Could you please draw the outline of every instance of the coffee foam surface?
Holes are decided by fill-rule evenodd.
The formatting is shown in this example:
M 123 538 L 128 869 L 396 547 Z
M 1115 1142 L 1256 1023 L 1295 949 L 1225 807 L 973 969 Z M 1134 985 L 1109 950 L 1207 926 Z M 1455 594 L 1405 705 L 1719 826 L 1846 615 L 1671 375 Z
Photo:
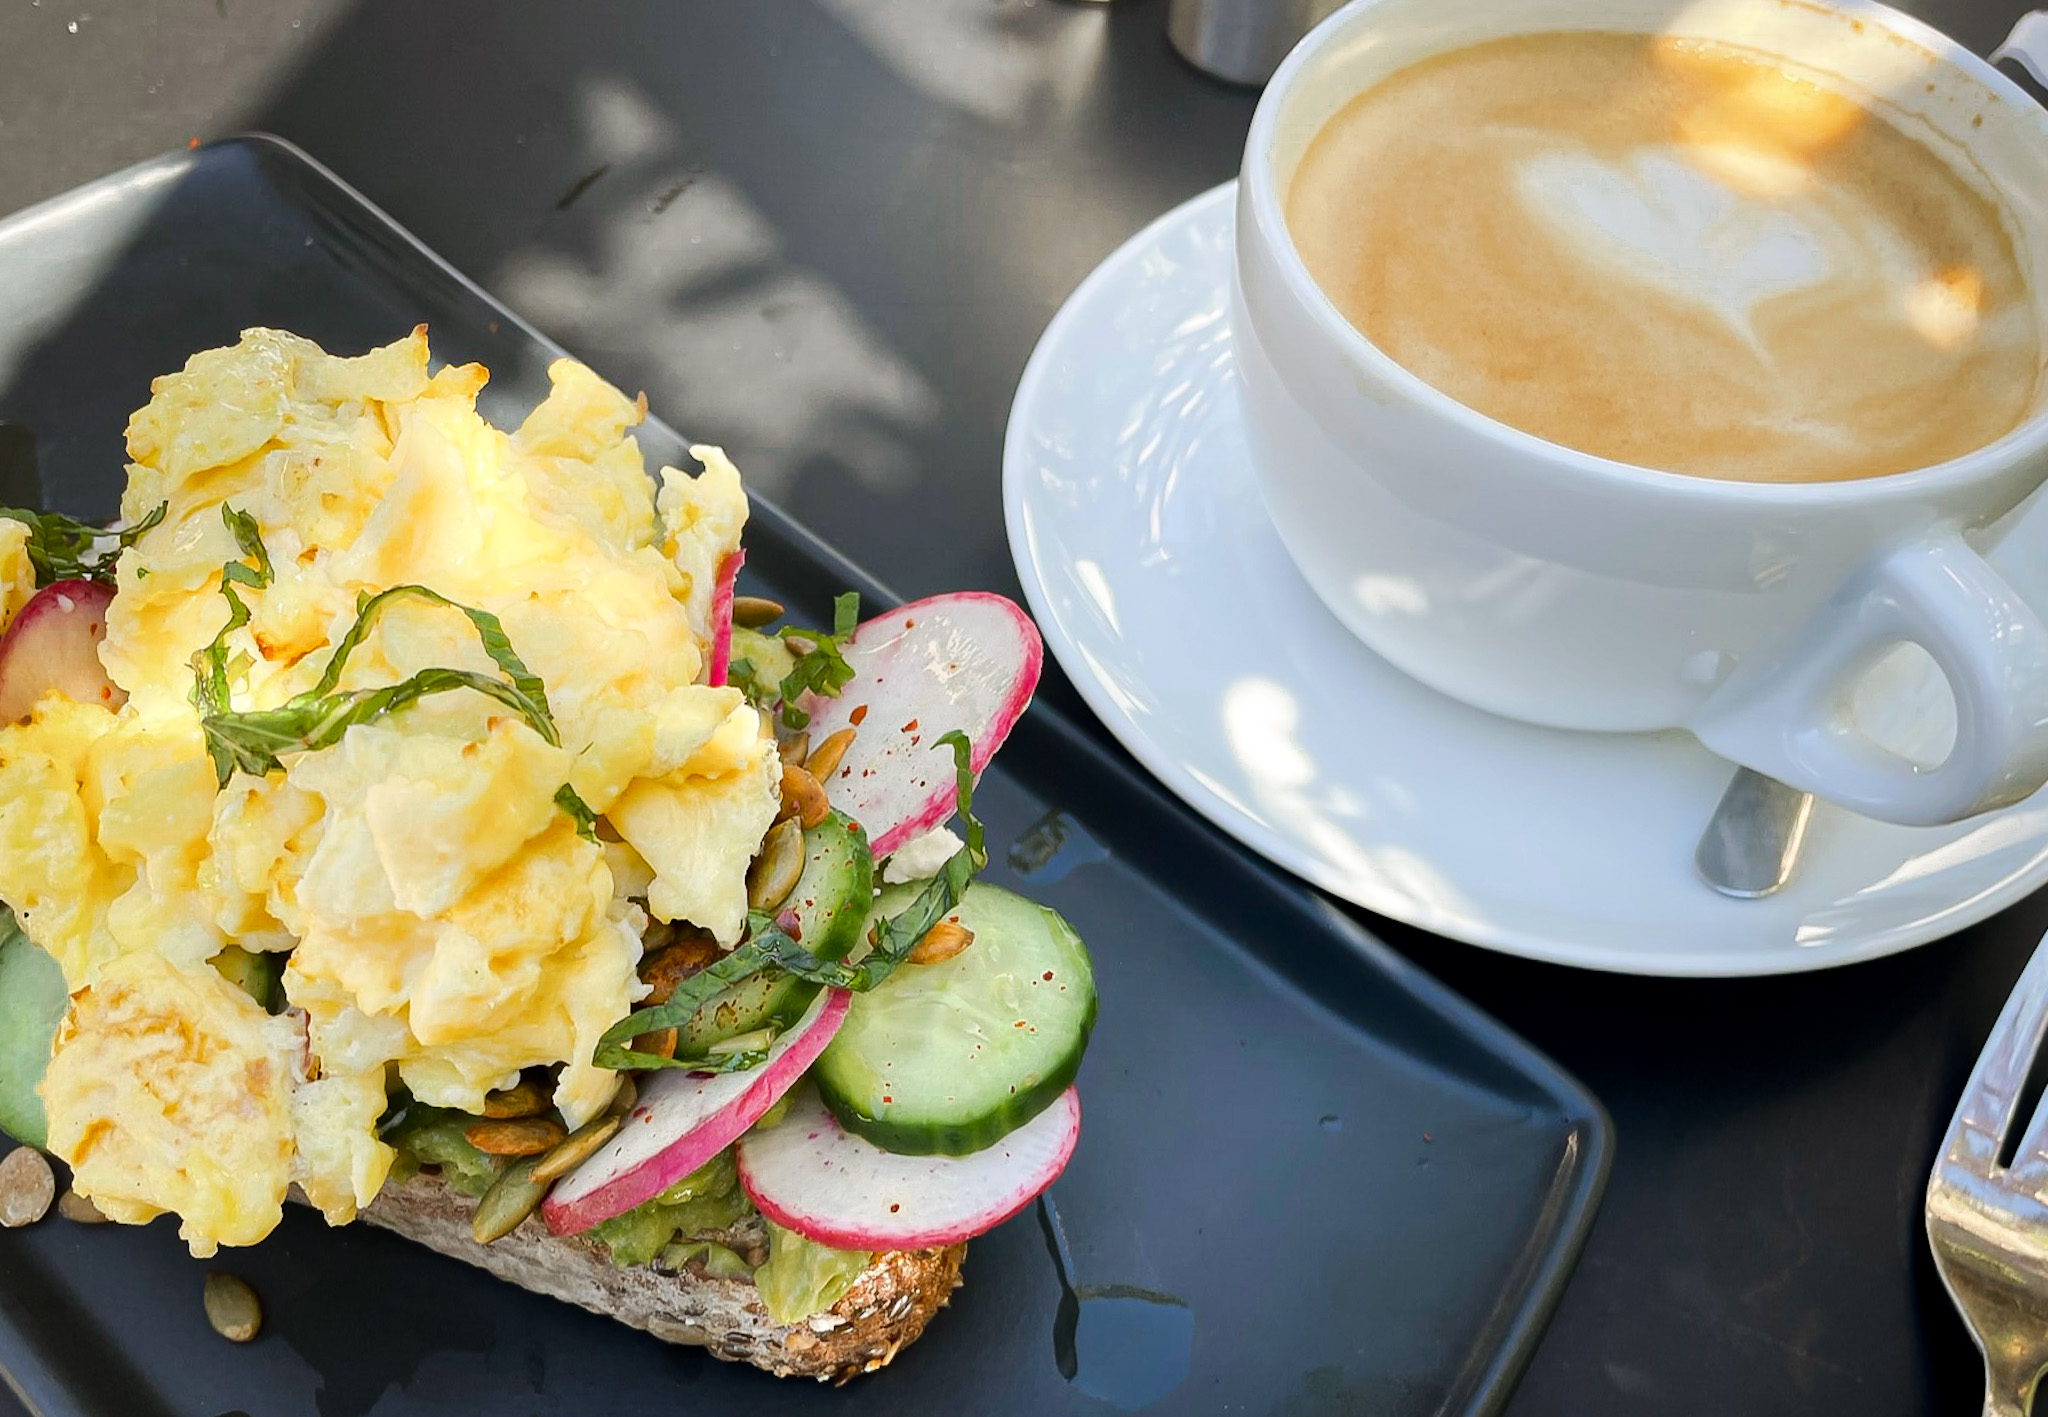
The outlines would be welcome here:
M 1360 96 L 1330 121 L 1305 154 L 1288 197 L 1288 225 L 1311 272 L 1352 323 L 1415 374 L 1483 413 L 1565 445 L 1643 465 L 1715 476 L 1800 480 L 1876 475 L 1934 463 L 1997 438 L 2028 412 L 2041 355 L 2031 302 L 1999 212 L 1925 146 L 1869 108 L 1741 52 L 1618 34 L 1556 34 L 1499 41 L 1418 64 Z

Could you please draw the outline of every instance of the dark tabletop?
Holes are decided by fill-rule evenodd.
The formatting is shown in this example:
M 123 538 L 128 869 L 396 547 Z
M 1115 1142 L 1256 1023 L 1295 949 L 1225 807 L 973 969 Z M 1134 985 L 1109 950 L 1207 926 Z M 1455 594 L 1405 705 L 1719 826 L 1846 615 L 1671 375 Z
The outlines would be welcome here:
M 13 209 L 192 139 L 267 128 L 303 146 L 483 284 L 691 434 L 725 443 L 755 483 L 906 595 L 979 585 L 1017 593 L 1000 510 L 1000 440 L 1013 387 L 1038 333 L 1071 288 L 1124 238 L 1171 205 L 1233 175 L 1254 98 L 1197 76 L 1166 48 L 1163 0 L 637 0 L 5 0 L 0 6 L 0 210 Z M 1635 980 L 1523 963 L 1381 924 L 1385 937 L 1574 1070 L 1610 1108 L 1620 1135 L 1611 1186 L 1582 1263 L 1510 1410 L 1515 1416 L 1976 1412 L 1978 1361 L 1926 1258 L 1920 1197 L 1936 1140 L 1990 1022 L 2048 919 L 2045 894 L 1953 939 L 1890 959 L 1805 977 L 1725 982 Z M 1906 5 L 1981 53 L 1999 41 L 2024 0 L 1924 0 Z M 1068 688 L 1048 694 L 1087 717 Z

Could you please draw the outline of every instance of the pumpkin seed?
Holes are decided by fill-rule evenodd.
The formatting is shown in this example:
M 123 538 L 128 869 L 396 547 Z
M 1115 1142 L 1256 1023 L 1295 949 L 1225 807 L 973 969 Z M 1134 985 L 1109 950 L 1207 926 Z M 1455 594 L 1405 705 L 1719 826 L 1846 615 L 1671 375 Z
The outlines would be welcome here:
M 464 1137 L 480 1151 L 493 1156 L 523 1157 L 544 1155 L 566 1138 L 566 1127 L 551 1116 L 476 1122 L 465 1129 Z
M 623 1119 L 616 1115 L 605 1115 L 595 1119 L 573 1133 L 540 1160 L 533 1170 L 531 1178 L 535 1183 L 548 1184 L 574 1169 L 598 1150 L 619 1129 Z
M 513 1162 L 482 1197 L 472 1217 L 472 1234 L 477 1243 L 487 1245 L 510 1233 L 534 1213 L 548 1192 L 548 1183 L 534 1181 L 533 1173 L 539 1162 L 539 1157 L 526 1157 Z
M 640 1035 L 633 1040 L 632 1051 L 654 1055 L 666 1059 L 674 1058 L 677 1041 L 677 1029 L 667 1028 Z
M 528 1078 L 524 1078 L 512 1088 L 494 1091 L 486 1095 L 483 1106 L 483 1116 L 492 1119 L 516 1119 L 534 1116 L 546 1111 L 550 1103 L 548 1095 L 538 1083 Z
M 905 958 L 908 963 L 923 965 L 937 963 L 952 958 L 973 942 L 973 932 L 952 919 L 936 922 L 920 939 Z
M 262 1324 L 262 1310 L 259 1298 L 248 1283 L 235 1275 L 217 1271 L 206 1274 L 203 1290 L 203 1304 L 209 1323 L 216 1333 L 233 1342 L 246 1343 L 255 1338 Z
M 783 605 L 767 598 L 751 596 L 734 596 L 732 603 L 732 618 L 735 625 L 750 629 L 759 629 L 781 618 L 785 612 Z
M 749 868 L 747 879 L 749 909 L 771 913 L 791 894 L 801 877 L 805 862 L 805 850 L 801 826 L 794 819 L 785 819 L 773 825 L 764 840 L 761 851 Z
M 17 1228 L 39 1221 L 47 1214 L 55 1198 L 55 1176 L 48 1162 L 38 1150 L 23 1146 L 0 1158 L 0 1227 Z
M 67 1189 L 57 1200 L 56 1207 L 59 1214 L 66 1219 L 81 1224 L 104 1224 L 108 1219 L 89 1198 L 72 1189 Z
M 666 1003 L 680 982 L 715 963 L 722 955 L 711 935 L 699 933 L 678 933 L 669 944 L 644 957 L 638 971 L 641 979 L 650 986 L 650 992 L 642 1002 L 652 1005 Z
M 807 771 L 822 783 L 837 769 L 856 735 L 856 730 L 849 728 L 841 728 L 825 738 L 809 756 L 804 765 Z
M 791 737 L 781 741 L 778 746 L 778 754 L 785 766 L 801 766 L 809 757 L 809 735 L 807 731 L 799 731 Z
M 815 777 L 801 766 L 785 763 L 780 784 L 783 816 L 793 816 L 807 829 L 818 825 L 830 810 L 824 789 Z
M 769 1028 L 764 1027 L 749 1032 L 708 1044 L 705 1051 L 708 1056 L 714 1058 L 764 1049 L 773 1043 L 776 1034 Z

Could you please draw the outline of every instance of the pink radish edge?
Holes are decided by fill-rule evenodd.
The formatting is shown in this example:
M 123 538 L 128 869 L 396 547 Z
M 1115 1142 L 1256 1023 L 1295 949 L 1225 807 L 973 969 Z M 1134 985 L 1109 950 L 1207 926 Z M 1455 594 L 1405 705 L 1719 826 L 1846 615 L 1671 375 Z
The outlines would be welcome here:
M 860 1251 L 932 1249 L 960 1243 L 986 1233 L 1019 1214 L 1063 1173 L 1079 1141 L 1081 1114 L 1078 1090 L 1069 1086 L 1040 1117 L 1064 1112 L 1065 1126 L 1054 1157 L 1015 1193 L 1005 1196 L 997 1207 L 977 1214 L 971 1221 L 881 1233 L 794 1211 L 765 1194 L 748 1163 L 747 1148 L 741 1145 L 734 1155 L 740 1185 L 763 1216 L 782 1227 L 831 1248 Z M 794 1115 L 778 1126 L 810 1125 L 815 1136 L 827 1130 L 855 1149 L 866 1148 L 893 1161 L 942 1164 L 974 1158 L 924 1157 L 894 1157 L 860 1138 L 846 1134 L 821 1103 L 808 1123 Z
M 726 685 L 730 662 L 733 624 L 732 612 L 737 576 L 746 559 L 744 548 L 724 555 L 718 566 L 709 614 L 711 641 L 706 683 L 714 688 Z
M 1044 652 L 1042 637 L 1028 614 L 1006 597 L 987 591 L 964 591 L 940 594 L 908 603 L 871 618 L 855 630 L 851 643 L 857 648 L 862 629 L 944 613 L 949 606 L 965 603 L 989 604 L 1003 609 L 1017 630 L 1022 660 L 1011 687 L 990 716 L 982 734 L 971 737 L 970 766 L 977 779 L 1029 705 L 1041 676 Z M 956 794 L 950 772 L 919 809 L 893 825 L 863 822 L 870 835 L 871 852 L 879 861 L 913 839 L 946 823 L 956 811 Z
M 815 1017 L 785 1035 L 786 1049 L 749 1074 L 728 1074 L 705 1077 L 669 1072 L 642 1086 L 641 1099 L 612 1140 L 557 1185 L 540 1208 L 544 1222 L 557 1235 L 574 1234 L 642 1204 L 706 1164 L 735 1141 L 797 1083 L 834 1036 L 846 1015 L 851 995 L 844 990 L 826 989 Z M 624 1166 L 618 1161 L 633 1128 L 655 1124 L 665 1095 L 685 1107 L 709 1085 L 729 1084 L 728 1080 L 745 1081 L 746 1087 L 649 1158 Z M 691 1082 L 698 1085 L 695 1091 L 675 1092 Z
M 77 702 L 118 709 L 128 697 L 107 675 L 98 657 L 98 646 L 104 635 L 107 611 L 114 594 L 112 587 L 92 580 L 72 579 L 50 583 L 29 598 L 0 637 L 0 722 L 12 723 L 27 718 L 38 700 L 53 690 Z

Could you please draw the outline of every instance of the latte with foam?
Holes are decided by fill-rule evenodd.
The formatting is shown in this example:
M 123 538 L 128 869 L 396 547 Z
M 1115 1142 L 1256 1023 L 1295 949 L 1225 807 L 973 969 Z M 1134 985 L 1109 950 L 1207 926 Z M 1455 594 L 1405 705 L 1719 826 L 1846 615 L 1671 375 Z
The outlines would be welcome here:
M 1715 477 L 1782 481 L 1844 480 L 1930 466 L 1996 440 L 2030 413 L 2043 354 L 2033 303 L 1998 206 L 1878 105 L 1835 92 L 1775 59 L 1715 45 L 1615 33 L 1557 33 L 1494 41 L 1425 60 L 1360 94 L 1328 121 L 1302 157 L 1285 200 L 1288 229 L 1310 273 L 1354 327 L 1413 374 L 1480 413 L 1558 444 L 1645 467 Z

